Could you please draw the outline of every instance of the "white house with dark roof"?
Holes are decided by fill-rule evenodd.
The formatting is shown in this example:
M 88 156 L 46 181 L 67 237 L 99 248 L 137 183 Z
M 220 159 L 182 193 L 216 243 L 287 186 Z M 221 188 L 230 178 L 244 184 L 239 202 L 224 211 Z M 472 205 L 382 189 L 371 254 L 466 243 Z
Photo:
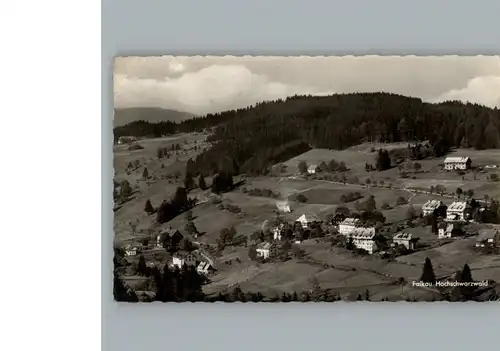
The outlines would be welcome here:
M 366 250 L 370 255 L 378 249 L 376 242 L 374 240 L 376 233 L 375 228 L 356 228 L 354 232 L 349 235 L 353 240 L 353 243 L 356 248 Z
M 339 233 L 343 235 L 348 235 L 354 232 L 357 227 L 359 227 L 360 222 L 359 219 L 355 218 L 345 218 L 339 225 Z
M 307 170 L 307 173 L 310 174 L 314 174 L 318 172 L 319 168 L 319 166 L 317 165 L 310 165 Z
M 277 201 L 276 204 L 277 208 L 280 212 L 289 213 L 291 212 L 291 208 L 290 203 L 286 200 L 284 201 Z
M 185 265 L 190 266 L 195 266 L 197 262 L 197 256 L 192 253 L 184 251 L 179 251 L 174 254 L 172 258 L 172 266 L 176 266 L 180 268 L 181 268 Z
M 278 248 L 276 244 L 267 242 L 263 242 L 258 244 L 256 250 L 258 258 L 259 257 L 263 257 L 261 258 L 266 259 L 277 256 L 278 252 Z
M 319 223 L 321 222 L 319 218 L 314 214 L 303 214 L 295 221 L 300 222 L 303 228 L 307 228 L 313 223 Z
M 435 211 L 439 211 L 442 210 L 443 212 L 446 211 L 447 207 L 442 201 L 438 200 L 428 200 L 422 207 L 422 212 L 423 216 L 425 216 L 432 215 Z
M 439 224 L 438 229 L 438 239 L 445 239 L 460 236 L 463 232 L 462 227 L 462 223 L 460 222 L 443 222 Z
M 456 201 L 458 202 L 454 202 L 449 206 L 448 207 L 446 211 L 446 219 L 450 221 L 464 221 L 468 219 L 468 215 L 469 215 L 468 211 L 470 210 L 470 206 L 467 202 L 463 201 Z
M 410 233 L 402 232 L 396 234 L 393 238 L 393 244 L 397 246 L 397 245 L 401 245 L 405 246 L 408 250 L 413 250 L 415 247 L 415 245 L 418 240 L 418 238 L 412 237 L 414 236 Z
M 447 157 L 444 162 L 444 169 L 447 170 L 463 170 L 470 169 L 471 167 L 472 160 L 468 157 Z

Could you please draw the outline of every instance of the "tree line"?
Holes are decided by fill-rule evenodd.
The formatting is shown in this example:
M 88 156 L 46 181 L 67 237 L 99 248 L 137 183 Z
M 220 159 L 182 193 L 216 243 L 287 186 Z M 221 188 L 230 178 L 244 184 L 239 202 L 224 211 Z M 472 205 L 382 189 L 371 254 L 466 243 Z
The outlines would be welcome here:
M 473 147 L 480 150 L 500 147 L 500 111 L 476 104 L 453 101 L 436 104 L 424 103 L 421 99 L 386 93 L 357 93 L 353 94 L 338 94 L 324 97 L 296 96 L 281 100 L 259 103 L 251 107 L 211 114 L 177 123 L 170 122 L 150 123 L 142 121 L 115 128 L 115 137 L 124 133 L 131 135 L 144 135 L 151 132 L 155 136 L 181 132 L 190 132 L 210 129 L 213 133 L 209 139 L 214 146 L 197 157 L 195 162 L 197 171 L 206 174 L 213 174 L 223 170 L 232 173 L 267 173 L 270 165 L 304 152 L 311 147 L 342 149 L 365 142 L 428 141 L 438 155 L 451 147 Z M 381 168 L 387 167 L 384 161 L 376 165 Z M 387 158 L 383 155 L 381 161 Z

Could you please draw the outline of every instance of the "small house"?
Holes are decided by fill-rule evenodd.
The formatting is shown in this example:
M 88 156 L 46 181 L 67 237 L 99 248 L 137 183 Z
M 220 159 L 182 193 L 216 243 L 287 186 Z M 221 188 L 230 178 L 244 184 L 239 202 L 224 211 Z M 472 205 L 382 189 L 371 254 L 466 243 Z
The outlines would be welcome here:
M 256 249 L 257 255 L 257 256 L 262 258 L 264 259 L 268 259 L 274 257 L 278 255 L 278 248 L 276 244 L 267 242 L 263 242 L 263 243 L 258 244 Z
M 499 247 L 500 245 L 500 233 L 497 228 L 486 228 L 488 229 L 483 229 L 479 231 L 479 234 L 476 240 L 476 247 Z
M 438 227 L 438 239 L 443 239 L 457 237 L 463 235 L 462 224 L 461 222 L 442 222 Z
M 423 216 L 426 216 L 434 214 L 434 213 L 439 216 L 443 216 L 443 218 L 446 214 L 447 207 L 442 201 L 438 200 L 428 200 L 422 207 L 422 212 Z
M 415 245 L 418 240 L 418 238 L 413 237 L 411 233 L 401 232 L 396 234 L 393 238 L 393 244 L 396 246 L 401 245 L 405 246 L 408 250 L 413 250 L 415 249 Z
M 215 271 L 214 267 L 208 262 L 201 261 L 203 262 L 200 262 L 196 269 L 199 274 L 207 275 Z
M 284 234 L 285 228 L 285 226 L 282 222 L 281 224 L 273 229 L 273 239 L 277 241 L 281 241 Z
M 278 211 L 286 213 L 290 213 L 291 212 L 291 208 L 289 202 L 287 201 L 277 201 L 276 204 Z
M 469 220 L 471 207 L 470 206 L 467 202 L 463 201 L 456 201 L 458 202 L 454 202 L 447 208 L 446 213 L 446 220 L 451 221 L 464 221 L 468 219 Z
M 339 225 L 339 233 L 343 235 L 348 235 L 354 232 L 357 227 L 359 227 L 360 222 L 359 219 L 355 218 L 345 218 Z
M 176 249 L 184 237 L 179 230 L 170 227 L 166 230 L 161 233 L 157 236 L 157 244 L 156 242 L 157 247 L 164 247 L 168 246 L 172 248 Z
M 444 162 L 444 169 L 447 170 L 463 170 L 470 169 L 472 161 L 469 157 L 447 157 Z
M 197 257 L 193 254 L 188 252 L 182 251 L 178 251 L 180 252 L 175 253 L 172 258 L 172 266 L 176 266 L 180 268 L 182 268 L 184 265 L 189 266 L 195 266 L 197 261 Z
M 301 224 L 303 228 L 310 228 L 312 223 L 319 223 L 321 222 L 319 218 L 314 214 L 304 214 L 298 218 L 297 221 L 298 222 Z
M 125 248 L 125 255 L 131 257 L 132 257 L 136 256 L 142 252 L 141 247 L 138 245 L 134 246 L 129 244 Z
M 319 166 L 317 165 L 310 165 L 307 170 L 307 173 L 310 174 L 316 174 L 319 170 Z

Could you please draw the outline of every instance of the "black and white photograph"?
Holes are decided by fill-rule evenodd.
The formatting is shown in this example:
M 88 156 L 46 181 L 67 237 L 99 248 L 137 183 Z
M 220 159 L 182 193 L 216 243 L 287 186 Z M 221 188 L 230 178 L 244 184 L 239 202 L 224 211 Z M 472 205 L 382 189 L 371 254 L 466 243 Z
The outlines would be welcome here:
M 121 302 L 292 302 L 381 301 L 432 302 L 499 301 L 500 295 L 500 56 L 345 56 L 297 57 L 275 56 L 167 56 L 135 57 L 116 57 L 114 67 L 113 165 L 114 235 L 114 300 Z

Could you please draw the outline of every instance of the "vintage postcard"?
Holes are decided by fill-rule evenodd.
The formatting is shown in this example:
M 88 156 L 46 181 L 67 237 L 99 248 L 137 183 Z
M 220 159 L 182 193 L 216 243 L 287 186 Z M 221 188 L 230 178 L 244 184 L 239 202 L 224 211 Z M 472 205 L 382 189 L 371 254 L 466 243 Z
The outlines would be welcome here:
M 458 57 L 373 56 L 317 57 L 117 57 L 114 74 L 114 297 L 116 301 L 207 302 L 466 301 L 490 301 L 500 299 L 500 56 Z

